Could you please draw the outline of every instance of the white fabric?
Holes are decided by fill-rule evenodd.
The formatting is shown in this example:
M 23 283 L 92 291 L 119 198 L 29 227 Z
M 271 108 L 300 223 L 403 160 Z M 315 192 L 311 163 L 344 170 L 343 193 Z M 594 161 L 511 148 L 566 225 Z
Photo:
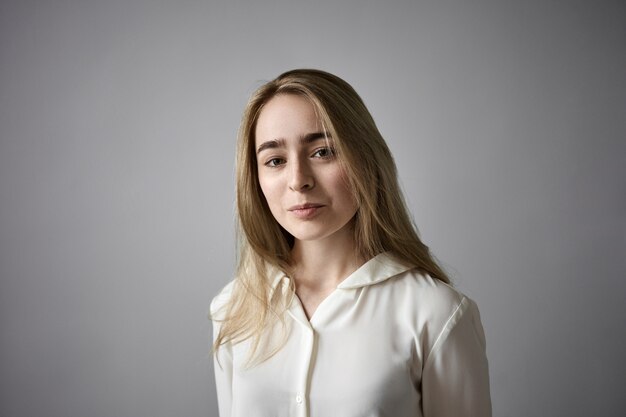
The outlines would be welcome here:
M 476 304 L 452 287 L 400 264 L 387 254 L 381 254 L 369 261 L 342 282 L 319 306 L 309 322 L 298 299 L 295 295 L 286 319 L 287 341 L 283 348 L 268 360 L 256 366 L 246 368 L 248 342 L 222 346 L 215 358 L 215 371 L 220 417 L 281 417 L 286 416 L 309 417 L 410 417 L 491 417 L 489 382 L 484 334 Z M 216 318 L 231 295 L 232 282 L 211 302 L 211 312 Z M 280 342 L 283 327 L 278 325 L 268 332 L 267 345 Z M 281 273 L 274 276 L 274 284 L 286 288 L 288 278 Z M 219 330 L 219 321 L 214 321 L 214 337 Z

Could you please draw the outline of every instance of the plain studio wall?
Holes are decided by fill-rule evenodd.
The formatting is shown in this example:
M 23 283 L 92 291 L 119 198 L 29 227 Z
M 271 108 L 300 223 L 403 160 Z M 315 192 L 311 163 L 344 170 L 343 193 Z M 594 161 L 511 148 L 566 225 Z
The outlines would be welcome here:
M 494 416 L 626 416 L 626 302 L 626 3 L 615 1 L 267 1 L 1 1 L 0 15 L 0 417 L 114 417 L 217 416 L 209 343 L 211 326 L 206 316 L 211 298 L 232 278 L 234 263 L 234 142 L 243 106 L 254 88 L 289 68 L 312 67 L 328 70 L 346 79 L 362 95 L 396 157 L 404 190 L 423 238 L 452 275 L 457 286 L 479 303 L 487 337 Z

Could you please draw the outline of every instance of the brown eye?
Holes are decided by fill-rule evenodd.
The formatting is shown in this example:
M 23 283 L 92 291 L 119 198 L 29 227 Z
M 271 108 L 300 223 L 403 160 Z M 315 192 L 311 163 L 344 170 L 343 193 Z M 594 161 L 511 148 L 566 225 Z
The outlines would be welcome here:
M 277 167 L 283 164 L 284 164 L 285 161 L 283 159 L 279 158 L 273 158 L 266 161 L 264 165 L 270 167 Z
M 321 158 L 329 158 L 333 156 L 334 154 L 334 150 L 329 147 L 324 147 L 319 149 L 318 149 L 314 152 L 312 156 L 314 157 Z

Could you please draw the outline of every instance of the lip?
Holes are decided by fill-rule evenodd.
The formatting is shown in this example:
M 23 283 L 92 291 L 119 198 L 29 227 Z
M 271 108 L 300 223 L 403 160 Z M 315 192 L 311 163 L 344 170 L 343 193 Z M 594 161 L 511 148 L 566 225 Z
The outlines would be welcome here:
M 320 210 L 325 205 L 314 203 L 307 203 L 291 206 L 287 210 L 297 217 L 303 219 L 309 219 L 317 215 Z
M 304 203 L 306 204 L 301 204 L 292 206 L 288 208 L 288 211 L 293 211 L 306 209 L 315 208 L 319 208 L 323 206 L 322 204 L 314 203 Z

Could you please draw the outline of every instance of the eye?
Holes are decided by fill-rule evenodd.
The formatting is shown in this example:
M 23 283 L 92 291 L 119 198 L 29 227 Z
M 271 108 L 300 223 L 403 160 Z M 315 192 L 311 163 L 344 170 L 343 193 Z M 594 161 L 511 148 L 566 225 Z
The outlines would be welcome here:
M 322 158 L 327 159 L 325 158 L 330 158 L 335 155 L 335 150 L 329 147 L 324 147 L 316 150 L 315 151 L 312 155 L 312 157 Z
M 264 163 L 265 166 L 270 167 L 277 167 L 285 163 L 284 159 L 280 158 L 272 158 L 270 159 Z

